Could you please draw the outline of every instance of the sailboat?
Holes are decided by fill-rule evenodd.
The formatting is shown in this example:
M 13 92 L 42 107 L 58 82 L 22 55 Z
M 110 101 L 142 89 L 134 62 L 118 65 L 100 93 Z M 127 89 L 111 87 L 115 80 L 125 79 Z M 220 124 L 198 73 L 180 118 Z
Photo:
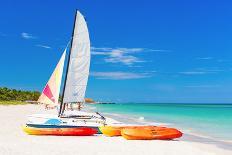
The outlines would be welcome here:
M 85 93 L 87 85 L 89 73 L 90 61 L 90 43 L 89 34 L 86 22 L 82 14 L 77 10 L 75 17 L 73 32 L 71 42 L 70 52 L 67 54 L 68 45 L 65 49 L 56 67 L 49 80 L 45 86 L 38 100 L 39 103 L 43 103 L 48 107 L 52 107 L 56 106 L 58 110 L 58 114 L 36 114 L 28 116 L 28 122 L 26 123 L 26 127 L 24 127 L 24 131 L 28 133 L 35 133 L 34 130 L 38 133 L 47 130 L 64 128 L 68 129 L 72 129 L 85 128 L 89 128 L 98 130 L 98 127 L 106 124 L 106 120 L 103 116 L 98 113 L 92 113 L 80 111 L 69 111 L 65 108 L 67 104 L 72 104 L 77 103 L 79 106 L 85 102 Z M 62 95 L 61 103 L 59 103 L 59 97 L 62 78 L 65 59 L 66 55 L 68 55 L 67 66 L 66 70 Z

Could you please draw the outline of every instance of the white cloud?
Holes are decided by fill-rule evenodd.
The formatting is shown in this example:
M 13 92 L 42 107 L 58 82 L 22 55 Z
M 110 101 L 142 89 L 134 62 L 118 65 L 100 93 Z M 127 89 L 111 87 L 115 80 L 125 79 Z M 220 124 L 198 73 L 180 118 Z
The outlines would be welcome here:
M 153 73 L 157 73 L 157 71 L 156 70 L 152 70 L 147 72 Z
M 127 67 L 136 68 L 140 68 L 144 66 L 140 65 L 130 65 Z
M 198 69 L 205 72 L 212 73 L 224 72 L 226 70 L 215 68 L 207 68 L 209 69 L 205 68 L 200 68 L 202 69 Z
M 125 51 L 117 49 L 118 50 L 115 50 L 111 51 L 109 56 L 103 60 L 105 60 L 105 62 L 116 63 L 121 63 L 125 65 L 131 65 L 138 62 L 143 62 L 145 61 L 138 59 L 140 58 L 127 54 L 125 54 Z
M 214 58 L 212 57 L 199 57 L 195 59 L 202 60 L 210 60 Z
M 25 39 L 35 39 L 36 37 L 28 33 L 24 32 L 22 32 L 21 35 L 22 38 Z
M 109 55 L 109 52 L 103 52 L 91 51 L 91 54 L 94 55 Z
M 130 53 L 135 52 L 140 52 L 145 51 L 145 48 L 117 48 L 117 50 L 118 50 Z
M 126 65 L 131 65 L 135 63 L 141 62 L 145 62 L 142 60 L 141 60 L 137 57 L 132 55 L 132 53 L 139 52 L 143 51 L 145 49 L 139 48 L 114 48 L 116 49 L 111 48 L 107 48 L 105 47 L 101 48 L 91 47 L 92 51 L 91 54 L 94 55 L 101 55 L 105 56 L 104 61 L 108 63 L 120 63 Z
M 220 87 L 220 85 L 188 85 L 190 86 L 186 86 L 184 87 L 193 88 L 209 88 L 216 87 Z
M 112 48 L 104 47 L 91 47 L 91 50 L 94 51 L 100 50 L 101 51 L 108 51 L 112 50 Z
M 157 49 L 148 49 L 149 51 L 156 52 L 174 52 L 170 50 Z
M 123 72 L 92 72 L 91 75 L 99 79 L 106 79 L 119 80 L 134 79 L 148 78 L 152 76 L 147 73 L 139 73 Z
M 51 47 L 46 45 L 37 44 L 36 46 L 39 47 L 49 49 L 51 49 Z
M 224 72 L 226 71 L 217 67 L 205 67 L 203 68 L 196 68 L 191 70 L 193 71 L 187 71 L 179 72 L 179 74 L 190 75 L 196 75 L 211 74 L 215 74 L 223 72 Z
M 180 74 L 189 75 L 199 75 L 206 74 L 208 72 L 198 71 L 188 71 L 184 72 L 179 72 Z
M 101 47 L 91 47 L 91 54 L 93 55 L 104 56 L 104 61 L 108 63 L 119 63 L 130 66 L 136 63 L 147 62 L 134 55 L 135 53 L 151 51 L 162 52 L 167 50 L 158 50 L 142 48 L 119 48 Z
M 210 67 L 206 68 L 196 68 L 197 71 L 201 71 L 209 73 L 213 73 L 224 72 L 225 70 L 220 69 L 217 67 Z
M 91 47 L 91 50 L 94 51 L 103 51 L 110 52 L 115 50 L 119 50 L 125 52 L 140 52 L 145 50 L 145 48 L 118 48 L 104 47 Z

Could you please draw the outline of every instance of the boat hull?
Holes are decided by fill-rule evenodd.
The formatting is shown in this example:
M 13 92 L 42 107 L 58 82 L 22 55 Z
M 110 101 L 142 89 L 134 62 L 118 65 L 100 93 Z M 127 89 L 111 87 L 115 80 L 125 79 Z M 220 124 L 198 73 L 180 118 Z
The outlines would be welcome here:
M 100 131 L 105 135 L 110 137 L 117 136 L 121 136 L 121 130 L 125 128 L 130 129 L 138 128 L 139 129 L 149 129 L 158 128 L 156 129 L 160 128 L 164 128 L 164 127 L 148 126 L 102 126 L 98 128 L 100 129 Z
M 182 135 L 182 134 L 179 130 L 172 128 L 162 128 L 154 129 L 156 128 L 151 129 L 131 128 L 125 128 L 121 130 L 121 134 L 125 139 L 130 140 L 171 140 L 176 138 L 180 138 Z
M 83 127 L 73 128 L 42 128 L 28 127 L 30 126 L 23 126 L 23 131 L 30 135 L 46 135 L 63 136 L 89 136 L 93 135 L 97 133 L 97 130 L 92 128 Z
M 102 134 L 102 133 L 97 126 L 83 126 L 67 125 L 61 125 L 45 124 L 33 124 L 27 123 L 26 126 L 33 128 L 37 128 L 44 129 L 42 128 L 51 129 L 58 128 L 56 129 L 63 128 L 63 129 L 66 128 L 72 129 L 75 128 L 89 128 L 93 129 L 97 131 L 97 134 Z
M 99 128 L 99 129 L 101 132 L 103 134 L 110 137 L 117 136 L 121 136 L 121 131 L 123 128 L 123 126 L 102 126 L 100 127 Z
M 77 115 L 73 115 L 76 113 L 69 113 L 68 115 L 73 117 L 67 117 L 61 118 L 56 115 L 50 114 L 38 114 L 30 115 L 26 124 L 28 127 L 41 128 L 77 128 L 84 127 L 91 128 L 97 130 L 97 134 L 101 134 L 100 129 L 99 131 L 98 127 L 103 125 L 105 121 L 99 118 L 98 118 L 90 113 L 83 112 L 79 112 L 75 114 L 77 114 L 80 116 L 87 116 L 87 115 L 92 118 L 87 119 L 78 117 L 76 118 L 75 116 Z

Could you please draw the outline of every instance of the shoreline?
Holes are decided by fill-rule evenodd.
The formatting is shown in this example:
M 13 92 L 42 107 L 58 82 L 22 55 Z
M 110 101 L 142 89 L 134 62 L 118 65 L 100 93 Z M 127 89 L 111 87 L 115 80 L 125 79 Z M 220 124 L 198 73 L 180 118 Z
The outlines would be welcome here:
M 87 136 L 89 137 L 77 136 L 33 136 L 25 134 L 20 127 L 26 122 L 27 115 L 39 113 L 51 113 L 48 111 L 44 111 L 44 107 L 40 105 L 13 105 L 11 106 L 0 106 L 0 110 L 1 124 L 5 124 L 0 128 L 0 154 L 15 154 L 19 155 L 44 154 L 62 154 L 70 155 L 75 153 L 89 155 L 95 154 L 99 155 L 118 154 L 128 155 L 135 154 L 141 154 L 152 155 L 156 154 L 163 155 L 170 154 L 183 155 L 187 154 L 190 155 L 194 155 L 198 154 L 205 155 L 219 154 L 228 155 L 232 154 L 232 150 L 230 150 L 224 145 L 220 146 L 211 140 L 207 139 L 200 139 L 186 133 L 183 138 L 171 141 L 151 140 L 150 141 L 142 140 L 129 141 L 121 137 L 107 137 L 103 135 Z
M 111 114 L 106 112 L 102 112 L 103 115 L 107 117 L 111 118 L 117 121 L 127 124 L 131 124 L 146 125 L 162 126 L 166 126 L 175 128 L 180 129 L 184 133 L 182 137 L 178 139 L 192 142 L 198 141 L 196 142 L 213 144 L 225 149 L 232 150 L 232 141 L 228 140 L 220 140 L 210 136 L 201 134 L 193 131 L 189 131 L 189 129 L 178 126 L 172 123 L 158 122 L 153 122 L 144 120 L 144 117 L 143 119 L 139 119 L 142 117 L 138 117 L 126 114 L 120 114 L 114 113 L 116 114 Z M 86 110 L 89 111 L 94 112 L 94 110 L 96 109 L 87 107 Z
M 132 117 L 129 119 L 136 122 L 132 123 L 132 124 L 145 125 L 166 126 L 175 128 L 180 129 L 184 133 L 182 137 L 179 139 L 183 140 L 192 141 L 196 141 L 204 143 L 209 142 L 209 143 L 213 143 L 219 146 L 222 146 L 224 148 L 228 148 L 226 149 L 232 150 L 232 141 L 223 140 L 219 140 L 215 138 L 201 134 L 196 132 L 188 131 L 188 129 L 184 129 L 180 127 L 176 126 L 173 124 L 166 123 L 162 122 L 158 122 L 152 123 L 147 121 L 143 122 L 136 121 L 138 119 Z M 112 118 L 118 121 L 123 120 L 116 114 L 111 114 L 103 113 L 104 115 L 110 118 Z M 132 122 L 121 121 L 126 124 L 126 123 L 130 123 Z M 129 115 L 125 115 L 123 116 L 127 116 Z M 124 119 L 125 121 L 125 118 Z

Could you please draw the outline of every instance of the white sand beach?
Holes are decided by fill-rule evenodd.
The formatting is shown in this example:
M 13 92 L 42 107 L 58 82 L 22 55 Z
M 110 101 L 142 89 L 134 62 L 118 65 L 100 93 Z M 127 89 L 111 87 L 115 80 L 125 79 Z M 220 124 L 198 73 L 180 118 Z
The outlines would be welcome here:
M 75 154 L 82 155 L 119 155 L 117 154 L 126 155 L 172 155 L 232 155 L 232 149 L 230 144 L 221 146 L 214 142 L 209 139 L 208 140 L 197 138 L 192 135 L 184 135 L 182 139 L 171 141 L 152 140 L 150 141 L 128 141 L 121 137 L 106 137 L 103 135 L 99 135 L 87 137 L 79 136 L 80 137 L 67 136 L 69 137 L 55 136 L 33 136 L 25 134 L 20 127 L 26 122 L 27 115 L 31 114 L 44 112 L 43 107 L 38 105 L 19 105 L 15 106 L 0 106 L 0 115 L 1 119 L 0 121 L 1 125 L 0 130 L 0 155 L 10 155 L 8 154 L 17 155 L 42 155 L 52 154 L 62 155 L 60 154 L 71 155 Z

